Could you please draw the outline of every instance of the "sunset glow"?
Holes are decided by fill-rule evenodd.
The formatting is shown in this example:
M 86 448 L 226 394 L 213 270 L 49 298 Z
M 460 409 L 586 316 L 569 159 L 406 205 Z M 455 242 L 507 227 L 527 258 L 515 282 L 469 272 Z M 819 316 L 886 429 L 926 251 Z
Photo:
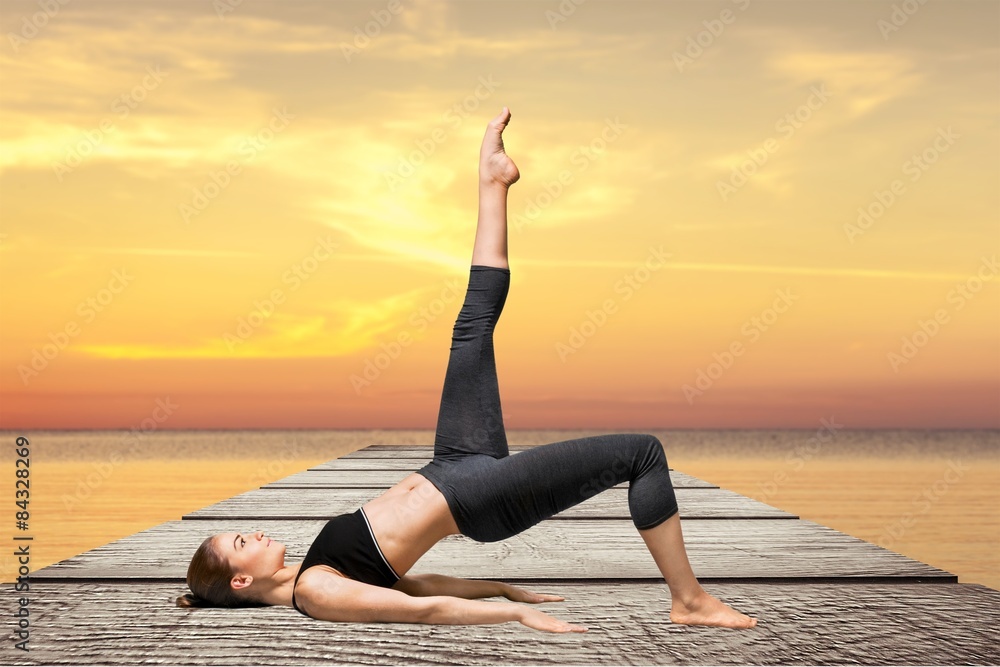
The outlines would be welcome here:
M 997 2 L 926 3 L 902 21 L 889 2 L 430 2 L 69 2 L 40 22 L 40 3 L 8 1 L 1 6 L 0 84 L 0 428 L 223 428 L 434 428 L 452 328 L 465 293 L 476 222 L 477 156 L 485 125 L 505 104 L 513 113 L 504 141 L 522 176 L 509 196 L 510 294 L 494 338 L 505 423 L 516 428 L 821 428 L 823 418 L 851 427 L 1000 428 L 1000 52 Z

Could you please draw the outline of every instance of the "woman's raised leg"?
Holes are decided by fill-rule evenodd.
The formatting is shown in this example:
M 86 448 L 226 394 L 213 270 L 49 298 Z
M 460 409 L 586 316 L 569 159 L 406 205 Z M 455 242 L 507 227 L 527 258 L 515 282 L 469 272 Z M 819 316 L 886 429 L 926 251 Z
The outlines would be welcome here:
M 504 151 L 502 133 L 510 118 L 510 113 L 505 106 L 500 114 L 488 123 L 480 152 L 479 175 L 479 212 L 467 293 L 454 327 L 450 355 L 445 377 L 436 430 L 434 460 L 451 462 L 472 454 L 482 454 L 501 459 L 509 454 L 503 421 L 493 344 L 493 332 L 504 306 L 509 288 L 510 274 L 507 258 L 507 188 L 519 179 L 518 169 Z

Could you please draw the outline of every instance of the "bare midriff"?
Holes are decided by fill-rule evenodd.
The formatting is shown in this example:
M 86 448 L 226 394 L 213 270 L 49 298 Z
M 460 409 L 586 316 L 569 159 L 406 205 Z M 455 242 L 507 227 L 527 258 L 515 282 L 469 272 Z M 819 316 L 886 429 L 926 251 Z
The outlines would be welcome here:
M 391 566 L 399 576 L 403 576 L 425 553 L 444 537 L 460 532 L 443 495 L 430 481 L 417 473 L 412 473 L 381 495 L 365 504 L 363 508 L 380 549 Z

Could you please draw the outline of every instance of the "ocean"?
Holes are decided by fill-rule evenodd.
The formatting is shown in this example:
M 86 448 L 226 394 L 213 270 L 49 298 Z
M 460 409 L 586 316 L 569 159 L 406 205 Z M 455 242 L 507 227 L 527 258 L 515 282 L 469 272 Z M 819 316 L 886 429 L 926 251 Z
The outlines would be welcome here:
M 961 583 L 977 583 L 1000 589 L 1000 430 L 847 430 L 826 424 L 815 430 L 641 430 L 661 438 L 671 467 L 958 575 Z M 432 445 L 433 430 L 165 431 L 4 431 L 2 435 L 13 446 L 18 435 L 29 437 L 31 472 L 30 532 L 34 535 L 32 570 L 45 566 L 300 471 L 371 444 Z M 509 445 L 536 445 L 616 431 L 507 430 Z M 0 563 L 4 583 L 14 580 L 17 565 L 9 554 Z M 4 462 L 13 493 L 14 456 Z

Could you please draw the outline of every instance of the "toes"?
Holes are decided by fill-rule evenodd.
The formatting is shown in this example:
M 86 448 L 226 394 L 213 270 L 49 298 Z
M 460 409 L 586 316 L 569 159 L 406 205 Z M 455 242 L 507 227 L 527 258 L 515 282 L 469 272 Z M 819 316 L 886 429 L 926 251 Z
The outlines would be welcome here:
M 502 110 L 489 124 L 494 127 L 498 127 L 502 129 L 506 125 L 510 118 L 510 113 L 506 105 Z

